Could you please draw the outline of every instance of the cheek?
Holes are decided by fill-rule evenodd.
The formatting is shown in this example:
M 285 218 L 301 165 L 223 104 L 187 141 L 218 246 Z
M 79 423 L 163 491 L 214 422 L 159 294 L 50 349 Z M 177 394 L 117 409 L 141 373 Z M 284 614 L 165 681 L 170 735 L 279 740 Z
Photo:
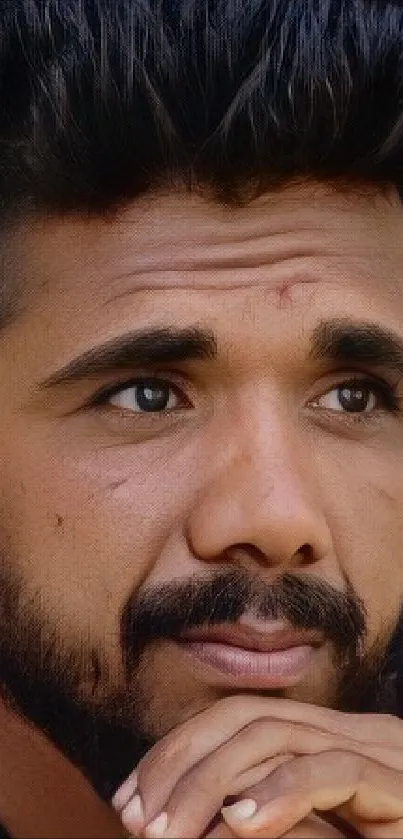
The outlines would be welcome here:
M 396 452 L 367 447 L 363 450 L 357 448 L 350 459 L 344 454 L 339 463 L 338 471 L 323 489 L 323 497 L 328 509 L 327 517 L 332 531 L 335 555 L 344 576 L 348 578 L 356 592 L 361 598 L 367 610 L 369 636 L 374 637 L 394 624 L 403 602 L 403 483 L 400 471 L 396 469 Z
M 7 475 L 3 476 L 2 520 L 7 526 L 7 538 L 13 559 L 17 562 L 28 585 L 46 591 L 46 604 L 57 604 L 59 619 L 76 631 L 77 626 L 85 626 L 93 638 L 115 636 L 120 613 L 129 595 L 153 574 L 168 544 L 180 538 L 180 525 L 183 519 L 187 495 L 186 476 L 189 470 L 171 468 L 160 458 L 151 459 L 145 448 L 130 446 L 88 453 L 73 450 L 52 451 L 37 444 L 8 460 Z

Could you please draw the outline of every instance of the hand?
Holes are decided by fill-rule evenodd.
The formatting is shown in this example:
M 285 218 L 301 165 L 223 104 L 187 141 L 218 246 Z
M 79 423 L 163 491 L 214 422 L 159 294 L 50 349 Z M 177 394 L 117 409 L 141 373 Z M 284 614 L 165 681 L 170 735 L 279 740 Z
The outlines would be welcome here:
M 251 819 L 236 820 L 230 810 L 224 808 L 222 815 L 235 835 L 241 837 L 276 837 L 285 835 L 315 810 L 336 812 L 354 835 L 379 839 L 403 836 L 403 723 L 396 718 L 380 715 L 354 715 L 280 699 L 240 695 L 222 700 L 180 726 L 156 744 L 139 764 L 135 780 L 144 807 L 142 827 L 149 825 L 144 836 L 193 837 L 203 836 L 227 797 L 254 799 L 258 809 Z M 136 831 L 141 827 L 141 814 L 137 813 Z M 122 817 L 128 829 L 127 811 L 123 810 Z M 159 816 L 156 826 L 149 823 Z
M 325 821 L 316 814 L 313 814 L 300 822 L 290 831 L 283 835 L 283 839 L 342 839 L 346 835 L 334 826 Z M 120 789 L 114 801 L 114 805 L 117 810 L 121 812 L 132 798 L 136 791 L 136 783 L 137 773 L 132 773 Z M 210 830 L 204 835 L 203 839 L 237 839 L 237 837 L 242 836 L 242 829 L 233 831 L 228 825 L 223 818 L 218 818 L 216 826 Z M 128 823 L 132 822 L 132 828 L 135 832 L 129 835 L 137 837 L 144 836 L 143 831 L 129 818 Z
M 281 837 L 284 839 L 342 839 L 347 835 L 336 828 L 313 813 Z M 226 824 L 224 820 L 221 820 L 217 827 L 206 835 L 204 839 L 233 839 L 240 835 L 232 831 Z
M 112 809 L 100 800 L 90 785 L 77 769 L 71 764 L 42 733 L 0 701 L 0 823 L 12 837 L 29 839 L 116 839 L 129 836 Z

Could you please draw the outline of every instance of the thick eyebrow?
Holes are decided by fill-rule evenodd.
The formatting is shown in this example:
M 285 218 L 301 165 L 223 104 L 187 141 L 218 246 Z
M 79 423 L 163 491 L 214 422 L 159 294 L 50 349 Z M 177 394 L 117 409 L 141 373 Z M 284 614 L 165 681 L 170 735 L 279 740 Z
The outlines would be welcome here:
M 214 335 L 198 327 L 185 329 L 161 328 L 128 333 L 112 339 L 105 343 L 90 349 L 70 361 L 60 369 L 52 373 L 39 385 L 40 389 L 46 389 L 79 381 L 93 376 L 136 367 L 181 362 L 189 360 L 207 360 L 217 357 L 217 344 Z
M 345 364 L 357 364 L 370 365 L 388 369 L 399 374 L 403 374 L 403 339 L 392 331 L 370 322 L 345 319 L 334 319 L 320 322 L 313 332 L 311 340 L 312 344 L 310 358 L 315 361 L 322 360 Z
M 212 333 L 196 326 L 188 329 L 160 328 L 127 333 L 88 350 L 51 374 L 38 385 L 41 390 L 80 381 L 95 376 L 121 370 L 129 370 L 139 366 L 150 366 L 194 360 L 210 360 L 217 357 L 217 341 Z M 343 319 L 334 319 L 321 322 L 312 332 L 310 358 L 315 361 L 331 361 L 335 363 L 371 365 L 390 369 L 403 375 L 403 339 L 391 331 L 373 323 Z

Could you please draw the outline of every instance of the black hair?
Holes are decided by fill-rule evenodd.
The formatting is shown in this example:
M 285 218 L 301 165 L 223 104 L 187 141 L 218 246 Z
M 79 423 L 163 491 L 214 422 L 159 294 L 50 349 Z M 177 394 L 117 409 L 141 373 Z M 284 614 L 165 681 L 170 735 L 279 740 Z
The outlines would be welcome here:
M 299 178 L 380 184 L 403 184 L 403 3 L 383 0 L 2 0 L 0 31 L 0 207 L 3 217 L 31 207 L 40 210 L 102 212 L 163 184 L 209 189 L 219 201 L 240 201 Z
M 378 189 L 394 185 L 403 195 L 403 0 L 167 0 L 0 0 L 0 329 L 19 313 L 24 290 L 10 237 L 16 222 L 32 213 L 109 213 L 150 190 L 181 188 L 202 192 L 223 203 L 245 203 L 265 192 L 308 179 L 331 182 L 341 188 Z

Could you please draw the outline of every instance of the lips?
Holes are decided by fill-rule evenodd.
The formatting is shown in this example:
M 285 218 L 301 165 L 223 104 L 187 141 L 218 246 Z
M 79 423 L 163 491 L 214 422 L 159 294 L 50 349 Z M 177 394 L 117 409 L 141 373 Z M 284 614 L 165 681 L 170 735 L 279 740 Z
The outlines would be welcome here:
M 179 647 L 198 674 L 206 683 L 224 685 L 230 687 L 264 689 L 280 689 L 294 685 L 304 677 L 311 664 L 316 649 L 321 646 L 323 640 L 318 633 L 292 629 L 281 622 L 269 622 L 260 631 L 244 622 L 240 625 L 225 625 L 188 630 L 180 635 L 177 641 Z
M 250 651 L 265 652 L 273 652 L 301 646 L 320 646 L 322 638 L 317 632 L 311 631 L 295 630 L 289 627 L 285 628 L 282 622 L 275 621 L 266 624 L 265 630 L 258 631 L 254 628 L 248 628 L 247 624 L 239 625 L 221 625 L 188 630 L 179 636 L 179 641 L 192 642 L 213 643 L 231 646 Z

